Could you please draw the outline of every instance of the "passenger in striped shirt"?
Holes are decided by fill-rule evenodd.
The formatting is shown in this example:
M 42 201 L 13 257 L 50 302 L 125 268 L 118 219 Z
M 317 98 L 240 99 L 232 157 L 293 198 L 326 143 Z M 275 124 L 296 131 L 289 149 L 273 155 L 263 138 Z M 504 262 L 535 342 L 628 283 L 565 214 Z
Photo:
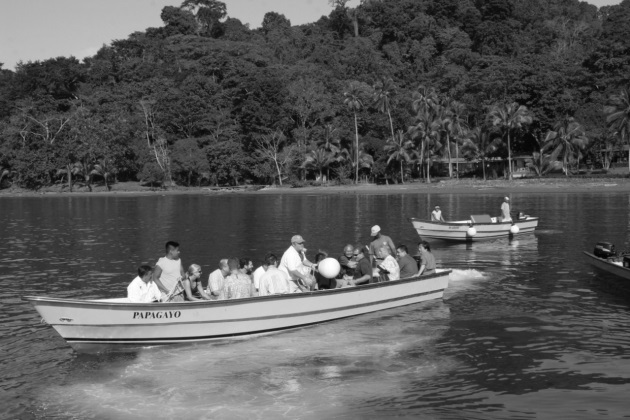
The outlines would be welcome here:
M 277 294 L 285 294 L 300 291 L 290 279 L 287 273 L 278 269 L 278 259 L 274 254 L 270 254 L 266 257 L 264 267 L 266 266 L 265 273 L 261 276 L 259 286 L 259 296 L 263 296 Z

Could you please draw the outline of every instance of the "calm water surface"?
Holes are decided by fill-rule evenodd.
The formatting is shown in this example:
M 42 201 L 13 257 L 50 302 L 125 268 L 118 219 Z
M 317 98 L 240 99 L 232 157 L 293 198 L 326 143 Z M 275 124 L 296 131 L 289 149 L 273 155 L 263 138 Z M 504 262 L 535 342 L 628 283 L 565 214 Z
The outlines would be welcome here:
M 206 277 L 223 256 L 248 256 L 256 260 L 269 251 L 284 252 L 293 233 L 304 235 L 311 257 L 319 248 L 338 256 L 345 243 L 367 242 L 371 225 L 376 224 L 397 243 L 415 244 L 418 238 L 407 217 L 425 217 L 436 203 L 441 205 L 447 219 L 464 218 L 470 214 L 497 213 L 503 195 L 490 193 L 471 195 L 441 194 L 378 195 L 296 195 L 2 198 L 0 204 L 0 418 L 119 419 L 131 418 L 288 419 L 422 418 L 441 419 L 581 419 L 630 417 L 627 401 L 630 385 L 630 297 L 614 278 L 595 272 L 580 255 L 598 240 L 610 240 L 620 248 L 629 247 L 630 202 L 628 194 L 512 194 L 513 208 L 542 217 L 538 232 L 517 238 L 469 244 L 432 243 L 439 265 L 455 269 L 443 300 L 419 304 L 256 339 L 216 344 L 149 348 L 135 354 L 93 356 L 76 354 L 20 297 L 26 295 L 91 298 L 122 297 L 139 263 L 154 263 L 162 254 L 165 240 L 180 241 L 184 264 L 199 263 Z

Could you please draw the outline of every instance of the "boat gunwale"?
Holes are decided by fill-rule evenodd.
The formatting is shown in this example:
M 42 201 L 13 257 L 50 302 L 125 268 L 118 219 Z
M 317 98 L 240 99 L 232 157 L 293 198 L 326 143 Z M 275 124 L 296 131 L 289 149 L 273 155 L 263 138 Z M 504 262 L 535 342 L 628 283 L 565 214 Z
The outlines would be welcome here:
M 499 226 L 503 225 L 507 226 L 511 226 L 514 224 L 518 224 L 536 221 L 538 221 L 540 217 L 529 217 L 526 219 L 521 219 L 516 221 L 504 222 L 489 223 L 485 222 L 472 222 L 471 220 L 443 222 L 427 220 L 412 217 L 408 219 L 413 223 L 414 221 L 424 223 L 428 223 L 436 225 L 447 226 L 461 226 L 465 225 L 482 226 L 486 225 L 489 226 Z
M 171 308 L 201 306 L 231 306 L 254 303 L 261 301 L 267 301 L 289 299 L 301 299 L 316 296 L 326 296 L 332 294 L 353 293 L 368 289 L 387 287 L 394 287 L 402 284 L 426 281 L 440 277 L 448 276 L 453 270 L 445 270 L 431 275 L 411 277 L 412 278 L 360 285 L 353 287 L 347 287 L 335 289 L 329 289 L 306 292 L 285 294 L 278 294 L 237 299 L 211 300 L 175 302 L 152 302 L 148 303 L 118 302 L 79 299 L 73 298 L 61 298 L 38 296 L 22 296 L 20 300 L 32 302 L 33 305 L 42 304 L 47 304 L 53 306 L 82 306 L 87 307 L 102 306 L 120 309 L 131 307 L 152 308 Z
M 616 269 L 620 269 L 623 271 L 630 273 L 630 268 L 619 265 L 597 256 L 587 251 L 582 251 L 583 253 L 584 254 L 590 257 L 594 260 L 601 262 L 607 265 Z

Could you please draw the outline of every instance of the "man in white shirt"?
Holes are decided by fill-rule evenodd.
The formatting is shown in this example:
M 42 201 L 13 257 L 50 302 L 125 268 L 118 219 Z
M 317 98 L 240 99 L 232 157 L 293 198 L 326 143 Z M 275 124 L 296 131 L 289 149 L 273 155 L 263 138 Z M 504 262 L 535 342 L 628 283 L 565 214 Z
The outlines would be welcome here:
M 130 302 L 137 303 L 148 303 L 162 300 L 161 299 L 161 294 L 156 284 L 152 280 L 153 268 L 147 265 L 138 266 L 138 276 L 131 282 L 127 288 L 128 298 Z
M 180 257 L 179 243 L 172 241 L 168 241 L 165 246 L 166 255 L 158 260 L 154 269 L 153 276 L 153 280 L 162 293 L 162 300 L 166 300 L 167 295 L 172 292 L 180 279 L 184 277 L 184 271 Z M 184 301 L 183 295 L 181 293 L 171 297 L 170 301 Z
M 221 300 L 225 299 L 225 277 L 230 274 L 230 270 L 228 266 L 228 259 L 221 259 L 219 263 L 219 268 L 211 273 L 208 280 L 207 293 L 210 294 L 213 300 Z
M 265 273 L 261 276 L 259 286 L 259 296 L 264 296 L 276 294 L 285 294 L 299 291 L 290 280 L 289 276 L 283 271 L 277 268 L 278 264 L 277 257 L 273 254 L 268 254 L 265 260 L 263 267 L 265 267 Z
M 440 206 L 435 206 L 434 210 L 431 214 L 431 219 L 432 221 L 445 222 L 444 218 L 443 218 Z
M 263 264 L 256 269 L 252 274 L 254 286 L 257 292 L 259 290 L 260 284 L 260 279 L 267 269 L 267 262 L 266 262 L 269 256 L 274 255 L 272 254 L 266 254 L 264 260 L 263 259 Z
M 306 259 L 305 254 L 304 239 L 299 235 L 294 235 L 291 239 L 291 245 L 284 253 L 282 257 L 278 268 L 288 274 L 293 283 L 302 290 L 311 290 L 315 285 L 315 278 L 309 274 L 311 268 L 316 265 Z
M 504 197 L 504 201 L 501 206 L 501 221 L 504 222 L 511 222 L 512 220 L 510 213 L 510 208 L 509 199 L 508 197 Z

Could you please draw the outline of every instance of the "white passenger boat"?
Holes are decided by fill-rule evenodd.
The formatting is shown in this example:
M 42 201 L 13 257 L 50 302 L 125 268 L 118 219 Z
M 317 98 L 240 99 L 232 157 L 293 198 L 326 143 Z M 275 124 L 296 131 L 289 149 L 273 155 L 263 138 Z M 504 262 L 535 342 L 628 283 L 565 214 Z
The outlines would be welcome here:
M 588 258 L 589 263 L 601 270 L 628 280 L 630 280 L 630 255 L 626 253 L 619 254 L 615 250 L 615 246 L 608 242 L 599 242 L 595 247 L 594 252 L 590 253 L 586 251 L 582 251 Z
M 126 298 L 94 300 L 82 300 L 28 296 L 21 299 L 31 302 L 42 317 L 44 322 L 52 326 L 77 352 L 121 351 L 146 346 L 201 342 L 215 340 L 241 338 L 272 333 L 316 324 L 324 322 L 441 298 L 448 285 L 450 271 L 445 270 L 432 275 L 331 290 L 230 300 L 169 303 L 130 303 Z
M 486 215 L 471 215 L 470 219 L 466 220 L 443 222 L 424 220 L 413 218 L 409 219 L 422 239 L 437 239 L 459 241 L 473 241 L 506 237 L 512 237 L 517 235 L 521 235 L 533 232 L 538 225 L 538 218 L 524 215 L 509 222 L 499 222 L 497 218 Z

